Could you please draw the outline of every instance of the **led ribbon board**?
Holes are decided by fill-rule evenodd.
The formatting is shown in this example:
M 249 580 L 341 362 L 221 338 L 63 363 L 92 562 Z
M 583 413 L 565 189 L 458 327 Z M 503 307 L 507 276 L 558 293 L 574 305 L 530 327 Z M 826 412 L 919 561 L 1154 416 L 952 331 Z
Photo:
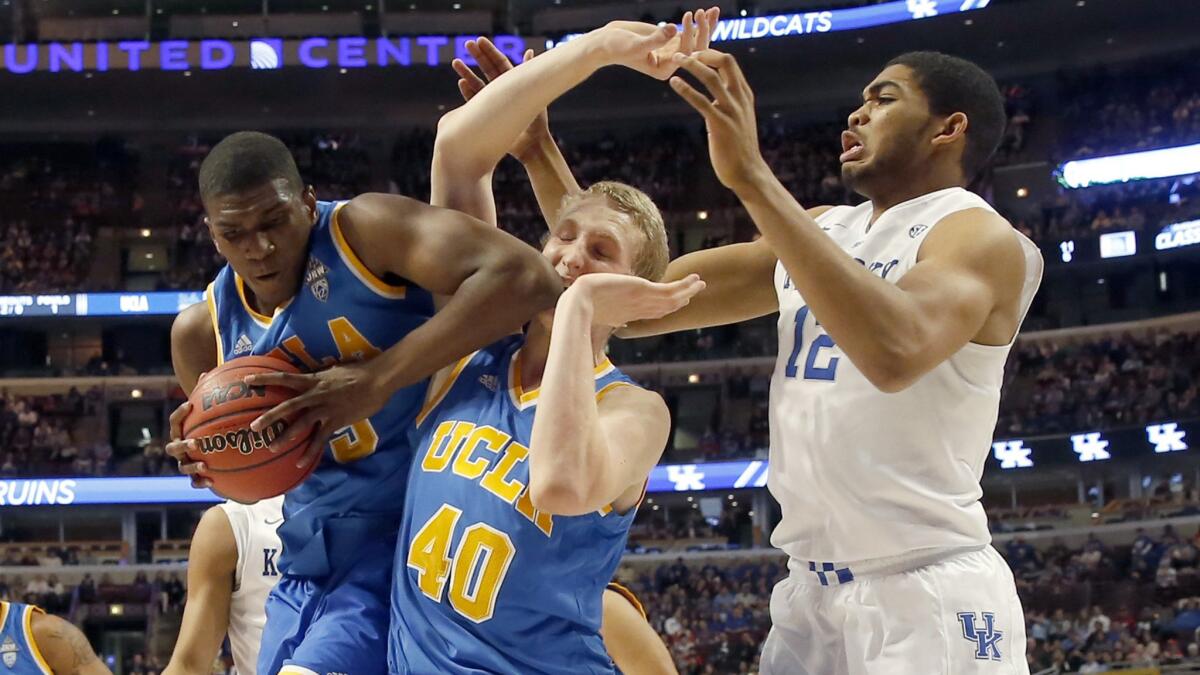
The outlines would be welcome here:
M 1104 431 L 1087 431 L 1050 437 L 1027 439 L 997 440 L 989 450 L 990 467 L 1005 470 L 1018 470 L 1056 464 L 1101 464 L 1109 461 L 1188 452 L 1195 436 L 1200 436 L 1200 419 L 1185 422 L 1165 421 L 1143 426 Z M 192 489 L 188 477 L 173 477 L 0 479 L 0 507 L 34 506 L 174 504 L 180 503 L 210 504 L 221 500 L 209 490 Z M 769 461 L 751 460 L 655 466 L 650 475 L 647 487 L 648 493 L 684 493 L 720 490 L 764 488 L 767 484 Z
M 175 315 L 190 305 L 203 301 L 203 293 L 199 291 L 181 291 L 177 292 L 53 294 L 7 295 L 0 296 L 0 319 L 9 318 L 57 316 L 100 317 L 123 316 L 166 316 Z
M 22 75 L 37 72 L 93 72 L 154 70 L 173 71 L 206 71 L 239 68 L 270 70 L 291 66 L 302 66 L 310 69 L 384 67 L 439 66 L 459 57 L 472 66 L 476 64 L 464 45 L 478 36 L 423 35 L 415 37 L 371 38 L 358 36 L 342 37 L 312 37 L 300 40 L 287 40 L 267 37 L 241 41 L 216 39 L 192 40 L 47 43 L 7 44 L 0 51 L 0 73 Z M 492 39 L 498 48 L 516 62 L 521 62 L 527 40 L 511 35 L 497 35 Z
M 712 42 L 718 42 L 775 37 L 785 37 L 861 29 L 983 9 L 990 5 L 992 0 L 899 0 L 881 4 L 845 9 L 803 12 L 756 17 L 744 17 L 721 20 L 712 35 Z
M 1200 144 L 1190 145 L 1080 160 L 1069 161 L 1060 166 L 1056 172 L 1059 183 L 1068 188 L 1083 188 L 1098 185 L 1164 178 L 1200 173 Z

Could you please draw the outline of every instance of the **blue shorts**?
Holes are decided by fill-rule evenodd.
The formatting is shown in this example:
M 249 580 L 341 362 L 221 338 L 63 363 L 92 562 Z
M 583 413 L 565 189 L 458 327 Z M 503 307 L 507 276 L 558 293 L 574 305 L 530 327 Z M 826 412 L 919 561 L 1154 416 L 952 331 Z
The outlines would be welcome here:
M 266 606 L 267 620 L 263 633 L 257 668 L 260 675 L 275 675 L 281 671 L 303 675 L 385 675 L 387 671 L 387 643 L 389 623 L 389 602 L 396 534 L 381 532 L 376 540 L 362 545 L 357 549 L 354 563 L 332 571 L 330 575 L 320 578 L 284 575 L 269 595 Z

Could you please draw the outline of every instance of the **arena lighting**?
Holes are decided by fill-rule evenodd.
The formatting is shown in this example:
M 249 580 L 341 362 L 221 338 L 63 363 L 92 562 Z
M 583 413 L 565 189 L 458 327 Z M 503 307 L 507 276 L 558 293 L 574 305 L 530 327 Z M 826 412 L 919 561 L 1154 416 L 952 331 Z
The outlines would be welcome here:
M 805 35 L 862 29 L 984 9 L 994 0 L 898 0 L 881 4 L 843 9 L 810 11 L 754 17 L 750 17 L 743 11 L 739 17 L 720 20 L 712 35 L 712 42 L 722 42 L 769 38 L 792 37 Z M 547 40 L 547 49 L 579 37 L 580 33 L 564 35 L 558 42 Z
M 1137 251 L 1136 233 L 1132 231 L 1123 231 L 1103 234 L 1099 237 L 1100 258 L 1105 259 L 1135 255 Z
M 1155 237 L 1155 250 L 1166 250 L 1180 248 L 1200 244 L 1200 219 L 1171 224 L 1164 227 Z
M 1171 177 L 1200 173 L 1200 144 L 1189 145 L 1067 162 L 1057 169 L 1056 176 L 1060 184 L 1068 188 L 1084 188 L 1095 185 Z
M 214 39 L 194 40 L 95 42 L 7 44 L 0 51 L 0 73 L 23 75 L 35 72 L 64 73 L 155 70 L 188 72 L 247 68 L 257 70 L 271 70 L 289 66 L 302 66 L 312 69 L 346 69 L 374 67 L 440 66 L 458 57 L 471 65 L 476 64 L 465 47 L 468 41 L 476 39 L 477 35 L 423 35 L 414 37 L 374 38 L 352 36 L 331 38 L 318 36 L 297 40 L 264 37 L 243 41 Z M 521 62 L 527 40 L 513 35 L 497 35 L 492 38 L 498 48 L 516 62 Z

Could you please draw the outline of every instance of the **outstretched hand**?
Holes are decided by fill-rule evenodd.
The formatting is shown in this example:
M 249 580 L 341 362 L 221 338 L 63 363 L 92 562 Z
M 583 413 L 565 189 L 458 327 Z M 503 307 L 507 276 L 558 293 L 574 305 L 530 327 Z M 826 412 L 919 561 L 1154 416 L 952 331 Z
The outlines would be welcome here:
M 702 115 L 706 124 L 711 162 L 717 177 L 727 187 L 736 191 L 753 183 L 766 166 L 760 152 L 754 103 L 754 95 L 742 71 L 732 55 L 710 49 L 691 55 L 676 54 L 673 58 L 675 63 L 696 77 L 708 92 L 708 97 L 679 76 L 670 78 L 670 84 L 677 94 Z
M 719 7 L 713 7 L 709 9 L 684 12 L 681 29 L 673 24 L 658 26 L 642 22 L 624 21 L 613 21 L 596 32 L 612 62 L 638 71 L 660 80 L 665 80 L 673 74 L 680 64 L 674 60 L 675 55 L 688 55 L 707 48 L 719 19 Z
M 511 60 L 486 37 L 482 37 L 477 40 L 470 40 L 466 42 L 467 51 L 478 64 L 483 77 L 478 76 L 462 59 L 453 59 L 451 66 L 459 76 L 458 87 L 465 101 L 469 101 L 489 83 L 515 67 Z M 539 142 L 550 137 L 547 112 L 544 108 L 527 129 L 520 134 L 509 149 L 509 153 L 519 161 L 525 161 L 537 147 Z M 534 57 L 534 51 L 528 48 L 523 56 L 522 62 L 530 60 Z
M 674 312 L 687 305 L 693 297 L 705 288 L 705 284 L 698 275 L 692 274 L 682 279 L 667 283 L 654 282 L 632 275 L 605 273 L 591 273 L 579 277 L 562 297 L 559 302 L 570 302 L 572 297 L 590 304 L 593 313 L 592 323 L 612 327 L 619 327 L 635 321 L 657 319 Z

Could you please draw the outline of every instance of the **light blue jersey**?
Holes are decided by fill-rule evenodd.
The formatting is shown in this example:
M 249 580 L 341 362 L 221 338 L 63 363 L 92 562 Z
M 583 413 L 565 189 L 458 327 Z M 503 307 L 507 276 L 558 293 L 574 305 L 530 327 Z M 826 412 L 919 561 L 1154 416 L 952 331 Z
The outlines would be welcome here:
M 529 472 L 528 451 L 539 392 L 521 388 L 519 361 L 523 338 L 514 335 L 463 359 L 417 419 L 413 445 L 416 449 L 395 565 L 397 577 L 393 587 L 388 659 L 390 673 L 440 674 L 493 673 L 614 673 L 600 634 L 603 592 L 620 561 L 636 508 L 620 515 L 608 507 L 596 513 L 572 517 L 546 515 L 533 509 L 528 490 Z M 631 380 L 607 361 L 595 370 L 597 398 L 620 386 L 633 386 Z
M 8 675 L 52 675 L 52 671 L 36 645 L 33 634 L 32 623 L 34 615 L 42 613 L 41 609 L 30 605 L 0 601 L 0 662 L 5 668 L 0 671 Z
M 321 672 L 383 672 L 392 559 L 412 453 L 408 432 L 425 396 L 426 382 L 399 390 L 378 413 L 334 433 L 320 463 L 312 475 L 286 495 L 279 535 L 283 547 L 278 566 L 284 577 L 271 594 L 258 671 L 275 674 L 283 664 Z M 372 274 L 347 243 L 336 218 L 343 203 L 317 202 L 318 219 L 311 232 L 305 273 L 293 299 L 270 316 L 259 314 L 247 302 L 244 281 L 227 265 L 208 288 L 207 297 L 222 361 L 245 355 L 267 355 L 290 361 L 303 371 L 312 372 L 340 363 L 373 357 L 397 343 L 434 314 L 432 295 L 401 280 L 381 279 Z M 343 626 L 347 621 L 355 622 L 354 631 Z

